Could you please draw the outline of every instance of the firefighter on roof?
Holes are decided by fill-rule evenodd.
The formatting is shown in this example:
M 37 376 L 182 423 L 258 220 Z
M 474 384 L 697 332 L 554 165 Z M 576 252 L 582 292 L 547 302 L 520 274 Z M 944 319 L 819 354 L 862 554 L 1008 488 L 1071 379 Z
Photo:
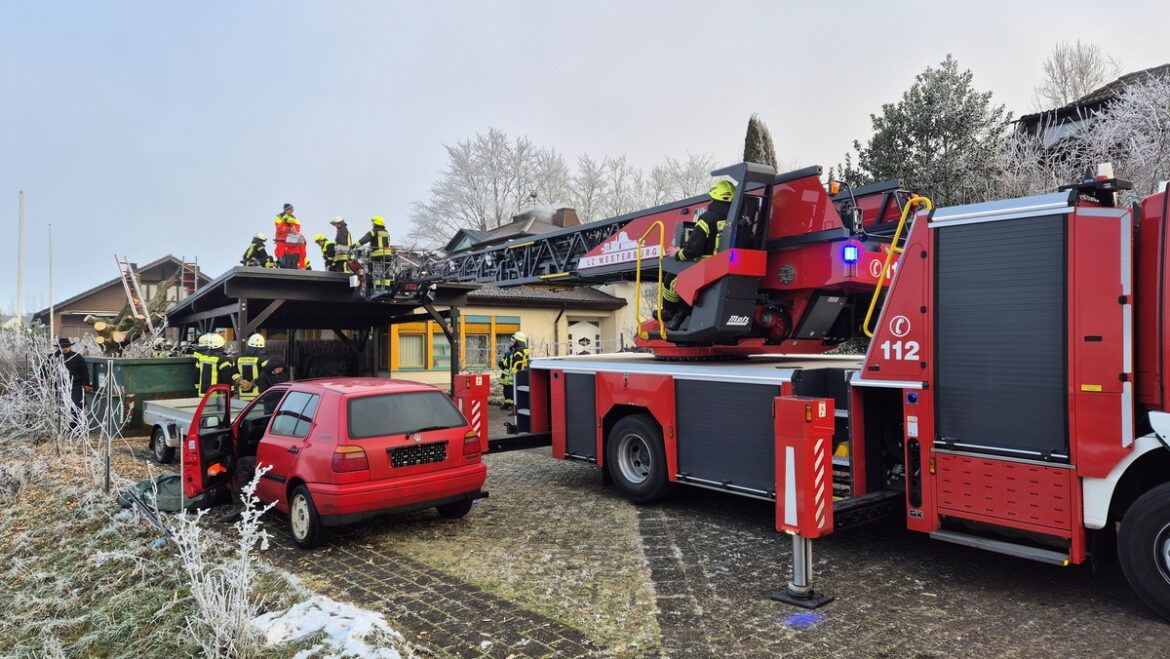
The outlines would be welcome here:
M 679 248 L 672 247 L 667 250 L 667 257 L 672 256 L 679 261 L 697 261 L 715 254 L 718 250 L 720 235 L 725 226 L 730 209 L 730 203 L 735 196 L 736 188 L 732 182 L 724 180 L 715 183 L 709 190 L 711 201 L 706 210 L 699 214 L 683 246 Z M 668 316 L 667 329 L 677 329 L 689 313 L 689 308 L 675 290 L 676 276 L 668 274 L 668 281 L 664 281 L 663 300 L 663 316 Z
M 390 244 L 390 235 L 385 226 L 384 217 L 374 215 L 371 219 L 371 229 L 359 241 L 360 245 L 370 245 L 370 256 L 372 276 L 372 285 L 376 288 L 389 288 L 392 284 L 392 279 L 389 271 L 391 258 L 393 250 Z
M 504 400 L 502 408 L 507 410 L 514 409 L 515 387 L 516 374 L 528 368 L 529 349 L 527 345 L 526 335 L 522 332 L 516 332 L 512 337 L 507 351 L 499 363 L 502 373 L 500 382 L 503 387 Z
M 335 216 L 330 222 L 336 229 L 334 240 L 335 257 L 333 270 L 340 272 L 350 272 L 349 263 L 349 257 L 351 248 L 355 246 L 352 235 L 347 226 L 345 219 L 340 216 Z
M 253 267 L 260 267 L 275 268 L 275 263 L 272 258 L 268 253 L 265 246 L 266 240 L 266 236 L 263 232 L 255 234 L 251 242 L 243 255 L 241 261 L 241 265 Z
M 338 263 L 336 256 L 336 244 L 330 240 L 323 233 L 319 233 L 314 236 L 314 242 L 321 248 L 323 261 L 325 265 L 326 270 L 331 271 L 339 272 L 343 271 L 340 266 L 343 265 Z

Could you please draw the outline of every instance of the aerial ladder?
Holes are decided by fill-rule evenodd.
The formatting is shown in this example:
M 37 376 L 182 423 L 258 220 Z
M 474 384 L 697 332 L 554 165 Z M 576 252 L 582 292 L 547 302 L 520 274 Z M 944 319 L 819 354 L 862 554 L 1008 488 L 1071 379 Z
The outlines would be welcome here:
M 868 307 L 881 296 L 881 278 L 891 270 L 900 227 L 911 221 L 912 194 L 893 181 L 854 188 L 835 184 L 827 191 L 818 166 L 779 174 L 768 165 L 745 162 L 712 172 L 712 176 L 735 182 L 736 193 L 716 253 L 695 263 L 665 257 L 669 247 L 683 244 L 710 198 L 703 195 L 608 219 L 511 241 L 502 245 L 431 259 L 399 268 L 389 289 L 368 289 L 367 298 L 422 298 L 433 284 L 452 282 L 487 283 L 502 286 L 537 284 L 569 286 L 631 281 L 641 286 L 658 286 L 659 294 L 636 342 L 664 359 L 728 358 L 761 353 L 821 353 L 863 333 L 862 320 Z M 691 311 L 678 327 L 668 330 L 662 321 L 661 288 L 665 275 L 677 277 L 676 289 Z

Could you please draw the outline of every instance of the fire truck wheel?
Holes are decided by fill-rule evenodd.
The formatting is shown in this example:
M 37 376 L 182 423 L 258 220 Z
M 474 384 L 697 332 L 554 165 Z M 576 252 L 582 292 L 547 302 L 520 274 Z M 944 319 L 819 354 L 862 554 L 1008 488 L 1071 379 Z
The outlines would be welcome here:
M 609 435 L 606 450 L 606 462 L 613 481 L 628 499 L 636 503 L 648 503 L 662 498 L 666 493 L 669 483 L 666 472 L 666 460 L 661 431 L 655 421 L 650 416 L 638 414 L 624 417 L 615 424 Z
M 1138 498 L 1125 513 L 1118 536 L 1118 558 L 1124 573 L 1132 588 L 1149 607 L 1164 618 L 1170 620 L 1170 482 L 1155 487 Z
M 161 427 L 156 427 L 153 431 L 151 437 L 151 447 L 152 453 L 156 461 L 160 464 L 168 464 L 172 462 L 174 458 L 175 449 L 171 447 L 167 446 L 165 435 Z
M 310 549 L 316 546 L 320 539 L 322 525 L 308 489 L 303 485 L 298 485 L 293 491 L 289 501 L 289 519 L 290 531 L 295 543 L 302 549 Z

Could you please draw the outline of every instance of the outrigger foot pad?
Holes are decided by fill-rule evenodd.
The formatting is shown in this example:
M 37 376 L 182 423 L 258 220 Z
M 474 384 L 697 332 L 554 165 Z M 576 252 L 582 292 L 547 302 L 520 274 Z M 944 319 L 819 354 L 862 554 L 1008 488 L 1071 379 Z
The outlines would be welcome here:
M 805 594 L 797 594 L 793 593 L 788 590 L 774 592 L 770 595 L 770 599 L 807 609 L 816 609 L 833 601 L 836 597 L 812 591 Z

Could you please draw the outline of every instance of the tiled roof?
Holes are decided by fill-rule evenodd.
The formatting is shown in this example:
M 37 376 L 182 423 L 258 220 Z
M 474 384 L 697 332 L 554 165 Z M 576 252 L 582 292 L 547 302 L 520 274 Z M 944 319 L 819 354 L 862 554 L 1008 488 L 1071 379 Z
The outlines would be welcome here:
M 1161 65 L 1126 74 L 1107 84 L 1064 106 L 1021 116 L 1015 123 L 1024 126 L 1032 126 L 1041 122 L 1051 124 L 1066 121 L 1079 121 L 1089 116 L 1095 111 L 1122 93 L 1126 87 L 1149 78 L 1170 77 L 1170 64 Z
M 613 310 L 624 307 L 627 303 L 624 299 L 610 295 L 589 287 L 562 287 L 527 285 L 502 287 L 487 285 L 468 294 L 468 304 L 532 307 Z

